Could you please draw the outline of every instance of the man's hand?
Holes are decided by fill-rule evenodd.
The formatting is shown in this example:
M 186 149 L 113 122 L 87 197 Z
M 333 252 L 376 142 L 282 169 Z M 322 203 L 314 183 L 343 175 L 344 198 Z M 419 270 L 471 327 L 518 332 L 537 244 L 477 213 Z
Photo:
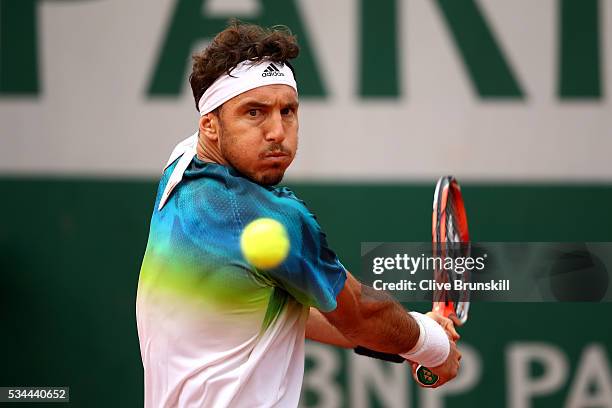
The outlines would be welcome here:
M 450 341 L 455 342 L 461 337 L 455 329 L 455 325 L 456 321 L 449 318 L 443 316 L 435 312 L 429 312 L 425 315 L 431 318 L 439 324 L 444 329 L 448 336 Z
M 440 386 L 456 377 L 460 364 L 461 355 L 456 346 L 456 342 L 460 337 L 455 328 L 455 324 L 457 321 L 443 316 L 435 312 L 428 312 L 426 315 L 438 323 L 444 330 L 449 338 L 450 346 L 450 351 L 447 360 L 441 365 L 437 367 L 428 367 L 431 371 L 439 377 L 438 381 L 434 386 L 426 388 L 435 388 Z M 417 363 L 411 362 L 413 376 L 418 385 L 419 383 L 416 376 Z
M 461 354 L 457 348 L 455 341 L 450 341 L 450 350 L 448 358 L 442 365 L 435 367 L 428 367 L 432 372 L 438 376 L 438 380 L 435 385 L 426 388 L 436 388 L 455 378 L 458 372 L 460 364 Z M 412 368 L 412 374 L 417 384 L 420 384 L 416 376 L 417 363 L 411 362 Z

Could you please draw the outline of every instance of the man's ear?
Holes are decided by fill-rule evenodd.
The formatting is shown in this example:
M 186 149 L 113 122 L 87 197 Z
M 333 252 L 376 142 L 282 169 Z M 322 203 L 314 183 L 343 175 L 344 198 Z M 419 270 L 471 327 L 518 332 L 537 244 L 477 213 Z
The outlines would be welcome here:
M 219 117 L 214 113 L 212 112 L 205 115 L 201 116 L 199 123 L 199 130 L 200 134 L 211 141 L 217 143 L 219 136 Z

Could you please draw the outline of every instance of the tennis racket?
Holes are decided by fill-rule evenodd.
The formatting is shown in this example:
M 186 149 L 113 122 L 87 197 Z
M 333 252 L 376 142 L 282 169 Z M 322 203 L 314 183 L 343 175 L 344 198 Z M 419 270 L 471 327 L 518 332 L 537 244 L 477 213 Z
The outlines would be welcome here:
M 433 255 L 444 260 L 448 258 L 466 257 L 470 256 L 470 244 L 466 212 L 459 184 L 453 176 L 444 176 L 439 179 L 436 186 L 433 203 L 432 228 Z M 456 301 L 453 300 L 448 292 L 443 290 L 434 291 L 432 311 L 452 319 L 456 324 L 461 325 L 467 321 L 470 303 L 468 290 L 456 293 Z M 466 281 L 470 279 L 469 272 L 465 271 L 461 274 L 456 274 L 453 270 L 443 268 L 443 261 L 441 267 L 434 269 L 434 279 L 438 282 L 451 282 L 456 279 Z M 354 350 L 358 354 L 402 364 L 405 360 L 400 355 L 379 352 L 359 346 Z M 418 382 L 425 387 L 433 387 L 438 381 L 438 377 L 426 367 L 419 365 L 416 369 L 416 377 Z
M 443 261 L 449 258 L 470 257 L 470 242 L 466 212 L 459 184 L 453 176 L 444 176 L 438 180 L 434 195 L 432 221 L 432 230 L 433 252 L 434 257 L 440 257 Z M 432 311 L 452 319 L 456 324 L 461 325 L 467 321 L 470 302 L 468 290 L 457 292 L 454 301 L 446 290 L 434 291 Z M 434 273 L 435 282 L 451 282 L 457 279 L 470 281 L 469 270 L 460 274 L 456 273 L 451 269 L 445 268 L 446 262 L 441 265 L 437 264 Z M 438 382 L 438 377 L 426 367 L 419 365 L 416 370 L 416 377 L 421 385 L 429 387 L 433 386 Z

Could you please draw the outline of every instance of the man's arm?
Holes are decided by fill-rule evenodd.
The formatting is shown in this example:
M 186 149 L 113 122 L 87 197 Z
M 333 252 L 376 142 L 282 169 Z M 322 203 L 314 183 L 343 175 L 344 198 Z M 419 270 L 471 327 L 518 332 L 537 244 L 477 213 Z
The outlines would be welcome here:
M 430 317 L 417 313 L 409 314 L 400 304 L 387 294 L 363 285 L 347 272 L 347 278 L 343 288 L 337 297 L 337 308 L 323 314 L 331 324 L 335 326 L 349 341 L 373 350 L 400 355 L 413 363 L 422 364 L 431 369 L 439 378 L 436 388 L 455 377 L 458 371 L 461 354 L 456 347 L 455 341 L 458 337 L 454 329 L 443 328 L 440 319 L 453 326 L 449 319 L 439 316 Z
M 387 294 L 373 289 L 363 285 L 347 272 L 347 278 L 344 287 L 337 297 L 337 306 L 335 310 L 323 314 L 329 322 L 339 330 L 347 339 L 364 347 L 383 352 L 395 354 L 404 353 L 414 348 L 419 337 L 419 325 L 396 300 Z
M 321 313 L 318 309 L 311 307 L 310 309 L 309 316 L 306 327 L 306 338 L 319 342 L 345 348 L 353 348 L 357 347 L 357 344 L 349 340 L 321 314 Z

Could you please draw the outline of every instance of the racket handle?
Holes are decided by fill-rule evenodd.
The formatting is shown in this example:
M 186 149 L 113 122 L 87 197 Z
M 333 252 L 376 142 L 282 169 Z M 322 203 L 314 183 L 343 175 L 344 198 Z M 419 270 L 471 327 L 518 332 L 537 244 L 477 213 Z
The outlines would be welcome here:
M 427 387 L 433 387 L 438 381 L 439 377 L 426 367 L 419 364 L 416 369 L 416 376 L 417 380 L 422 386 Z
M 391 362 L 398 363 L 404 363 L 405 359 L 399 355 L 381 352 L 375 351 L 361 346 L 357 346 L 353 351 L 357 354 L 367 356 L 373 358 Z

